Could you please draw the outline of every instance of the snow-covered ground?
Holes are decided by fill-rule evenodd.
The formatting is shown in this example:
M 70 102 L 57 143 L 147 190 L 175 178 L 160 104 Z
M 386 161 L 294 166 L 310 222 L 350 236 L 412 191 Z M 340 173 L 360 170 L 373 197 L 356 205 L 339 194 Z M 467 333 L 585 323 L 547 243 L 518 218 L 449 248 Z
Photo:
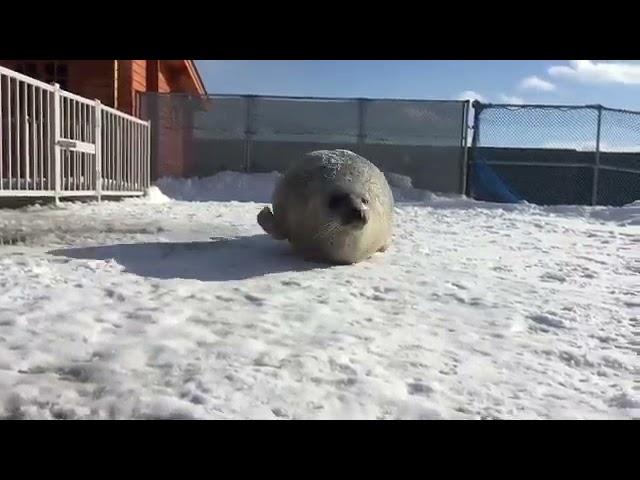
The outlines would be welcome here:
M 266 237 L 254 219 L 268 198 L 277 175 L 225 174 L 198 181 L 163 180 L 158 184 L 171 201 L 155 188 L 149 199 L 0 211 L 0 359 L 0 416 L 4 418 L 212 418 L 216 419 L 339 418 L 391 419 L 522 418 L 640 418 L 640 320 L 640 203 L 621 208 L 537 207 L 526 205 L 492 205 L 409 190 L 396 191 L 397 203 L 394 247 L 359 265 L 329 267 L 303 262 L 292 255 L 286 244 Z

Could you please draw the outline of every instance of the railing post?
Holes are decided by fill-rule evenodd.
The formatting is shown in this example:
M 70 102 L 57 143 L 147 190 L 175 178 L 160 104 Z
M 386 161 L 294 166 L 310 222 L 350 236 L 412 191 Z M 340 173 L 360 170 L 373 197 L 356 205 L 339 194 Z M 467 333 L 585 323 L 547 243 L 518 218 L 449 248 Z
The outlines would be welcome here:
M 592 191 L 592 197 L 591 202 L 593 206 L 597 205 L 598 199 L 598 184 L 599 180 L 600 160 L 601 136 L 602 106 L 598 105 L 597 107 L 598 111 L 597 120 L 596 143 L 595 153 L 594 158 L 594 169 Z
M 154 158 L 151 152 L 152 144 L 153 120 L 148 120 L 148 134 L 147 138 L 148 146 L 148 160 L 147 181 L 147 187 L 149 188 L 154 178 L 153 177 L 151 171 L 151 166 Z M 155 121 L 157 125 L 160 121 L 156 118 Z
M 114 132 L 113 131 L 114 139 L 114 148 L 115 152 L 114 159 L 114 169 L 111 189 L 117 191 L 122 191 L 122 150 L 121 133 L 122 117 L 116 117 L 113 124 Z
M 53 99 L 53 127 L 54 133 L 53 140 L 54 162 L 54 196 L 56 205 L 60 205 L 61 187 L 61 176 L 62 172 L 61 167 L 61 154 L 62 148 L 59 143 L 61 138 L 61 119 L 62 115 L 60 97 L 60 85 L 56 83 L 54 84 Z
M 94 157 L 95 165 L 94 169 L 96 182 L 95 187 L 98 202 L 101 202 L 102 188 L 102 106 L 100 101 L 96 99 L 95 102 L 95 108 L 94 113 L 95 117 L 94 126 L 94 133 L 95 153 Z

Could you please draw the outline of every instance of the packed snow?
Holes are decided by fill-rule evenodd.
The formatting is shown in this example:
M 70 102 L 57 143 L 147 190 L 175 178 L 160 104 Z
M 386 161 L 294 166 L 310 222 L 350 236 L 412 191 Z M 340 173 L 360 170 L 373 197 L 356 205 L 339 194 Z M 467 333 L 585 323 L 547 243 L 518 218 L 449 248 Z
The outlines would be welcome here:
M 243 174 L 226 172 L 211 178 L 189 180 L 161 179 L 145 199 L 0 210 L 0 418 L 111 419 L 165 418 L 226 419 L 439 419 L 640 418 L 639 361 L 640 339 L 640 202 L 620 208 L 552 207 L 486 204 L 459 197 L 442 197 L 397 183 L 394 244 L 388 251 L 357 265 L 334 267 L 305 262 L 293 255 L 286 243 L 269 239 L 256 223 L 256 215 L 268 201 L 279 174 Z

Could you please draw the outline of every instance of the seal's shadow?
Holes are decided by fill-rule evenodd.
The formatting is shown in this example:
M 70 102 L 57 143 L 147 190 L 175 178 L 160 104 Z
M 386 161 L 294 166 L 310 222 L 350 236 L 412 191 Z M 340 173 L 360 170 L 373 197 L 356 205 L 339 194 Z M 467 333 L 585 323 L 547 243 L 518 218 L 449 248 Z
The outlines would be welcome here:
M 242 280 L 262 276 L 267 274 L 328 268 L 327 265 L 305 261 L 294 255 L 286 242 L 275 241 L 266 234 L 245 237 L 216 239 L 205 242 L 172 243 L 168 242 L 125 244 L 80 248 L 72 248 L 49 251 L 49 254 L 75 259 L 107 260 L 112 259 L 124 267 L 127 272 L 142 276 L 163 279 L 194 279 L 202 281 L 219 281 Z

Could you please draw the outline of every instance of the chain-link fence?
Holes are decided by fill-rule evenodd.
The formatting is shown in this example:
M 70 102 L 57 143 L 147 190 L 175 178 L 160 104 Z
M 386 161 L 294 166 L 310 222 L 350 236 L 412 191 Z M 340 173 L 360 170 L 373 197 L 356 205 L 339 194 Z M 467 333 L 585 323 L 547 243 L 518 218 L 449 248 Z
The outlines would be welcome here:
M 144 118 L 151 120 L 153 136 L 152 151 L 155 178 L 166 176 L 209 176 L 225 170 L 251 172 L 283 171 L 310 151 L 324 149 L 349 149 L 364 156 L 384 171 L 410 177 L 413 186 L 437 192 L 463 193 L 466 182 L 466 152 L 469 103 L 464 101 L 385 100 L 215 95 L 202 99 L 181 94 L 148 93 L 141 96 L 141 112 Z
M 606 108 L 601 106 L 501 105 L 474 102 L 474 132 L 470 158 L 468 193 L 476 199 L 491 201 L 525 201 L 540 204 L 623 205 L 640 199 L 640 113 Z

